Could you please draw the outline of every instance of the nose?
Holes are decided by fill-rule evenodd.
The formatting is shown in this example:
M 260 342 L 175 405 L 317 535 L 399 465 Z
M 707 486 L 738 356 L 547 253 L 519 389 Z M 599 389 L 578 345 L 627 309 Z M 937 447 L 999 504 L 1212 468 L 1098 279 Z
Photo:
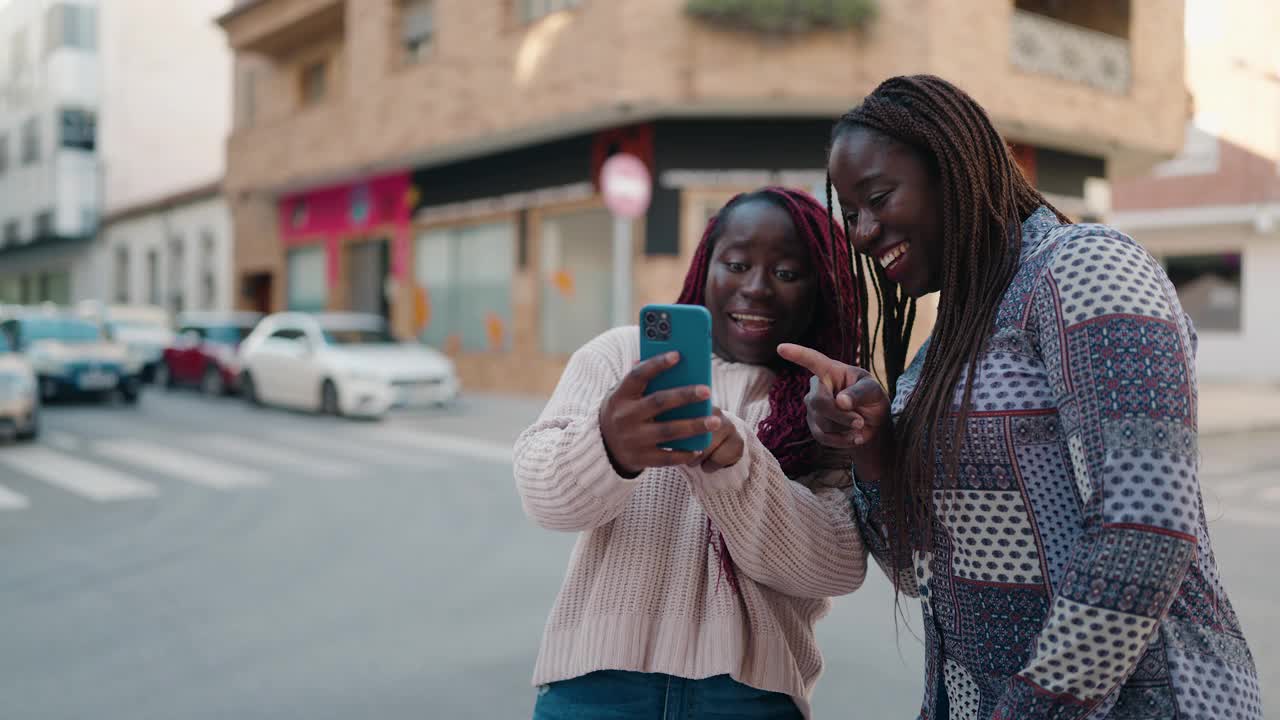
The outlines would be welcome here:
M 770 281 L 771 276 L 766 267 L 756 267 L 749 272 L 738 290 L 742 296 L 749 299 L 760 299 L 770 297 L 773 293 L 773 287 Z
M 852 229 L 853 236 L 850 240 L 855 250 L 868 253 L 878 240 L 881 233 L 881 224 L 872 214 L 864 212 L 858 215 L 855 225 Z

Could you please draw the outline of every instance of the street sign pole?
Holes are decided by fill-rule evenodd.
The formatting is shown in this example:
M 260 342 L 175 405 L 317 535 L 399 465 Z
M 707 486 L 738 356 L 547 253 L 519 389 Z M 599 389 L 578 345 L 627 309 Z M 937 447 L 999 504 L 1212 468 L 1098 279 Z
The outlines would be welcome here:
M 633 256 L 632 237 L 633 223 L 631 219 L 615 214 L 614 219 L 612 252 L 613 284 L 613 325 L 616 327 L 628 324 L 632 321 L 630 314 L 633 294 L 632 289 Z
M 646 165 L 637 157 L 622 152 L 609 158 L 601 169 L 601 184 L 605 202 L 613 215 L 612 262 L 612 319 L 615 327 L 633 323 L 635 319 L 631 316 L 633 297 L 633 222 L 647 212 L 652 196 L 652 179 Z

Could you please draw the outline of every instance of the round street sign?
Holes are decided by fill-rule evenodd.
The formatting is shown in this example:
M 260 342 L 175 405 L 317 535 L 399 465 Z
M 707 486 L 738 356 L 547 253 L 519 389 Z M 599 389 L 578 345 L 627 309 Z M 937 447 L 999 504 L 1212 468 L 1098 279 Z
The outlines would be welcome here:
M 652 188 L 650 175 L 644 163 L 634 155 L 619 153 L 607 159 L 601 170 L 601 185 L 606 205 L 617 216 L 630 219 L 639 218 L 646 213 L 651 200 Z

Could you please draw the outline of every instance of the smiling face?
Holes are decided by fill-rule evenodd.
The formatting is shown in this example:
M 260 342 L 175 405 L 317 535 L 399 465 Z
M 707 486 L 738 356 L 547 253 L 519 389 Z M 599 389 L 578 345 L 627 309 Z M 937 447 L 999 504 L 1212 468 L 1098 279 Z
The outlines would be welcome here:
M 712 317 L 712 337 L 715 354 L 728 361 L 774 366 L 780 361 L 775 348 L 779 343 L 800 341 L 810 326 L 819 287 L 808 249 L 798 237 L 793 221 L 786 211 L 765 200 L 752 200 L 733 207 L 721 222 L 726 224 L 715 243 L 709 263 L 704 303 Z
M 936 173 L 918 151 L 883 134 L 861 127 L 854 127 L 837 137 L 830 152 L 828 171 L 850 231 L 850 241 L 856 251 L 872 255 L 889 277 L 911 296 L 917 297 L 940 290 L 943 264 L 942 206 Z

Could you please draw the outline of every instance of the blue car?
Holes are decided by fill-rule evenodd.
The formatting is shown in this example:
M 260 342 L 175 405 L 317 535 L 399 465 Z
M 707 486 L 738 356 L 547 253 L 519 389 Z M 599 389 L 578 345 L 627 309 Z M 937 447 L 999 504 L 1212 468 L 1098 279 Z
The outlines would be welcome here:
M 118 394 L 126 403 L 135 404 L 139 398 L 141 383 L 141 365 L 129 352 L 126 345 L 108 339 L 100 325 L 72 314 L 58 311 L 31 311 L 3 320 L 0 327 L 10 346 L 27 358 L 36 374 L 41 399 L 46 401 L 69 396 L 95 396 L 106 400 Z

